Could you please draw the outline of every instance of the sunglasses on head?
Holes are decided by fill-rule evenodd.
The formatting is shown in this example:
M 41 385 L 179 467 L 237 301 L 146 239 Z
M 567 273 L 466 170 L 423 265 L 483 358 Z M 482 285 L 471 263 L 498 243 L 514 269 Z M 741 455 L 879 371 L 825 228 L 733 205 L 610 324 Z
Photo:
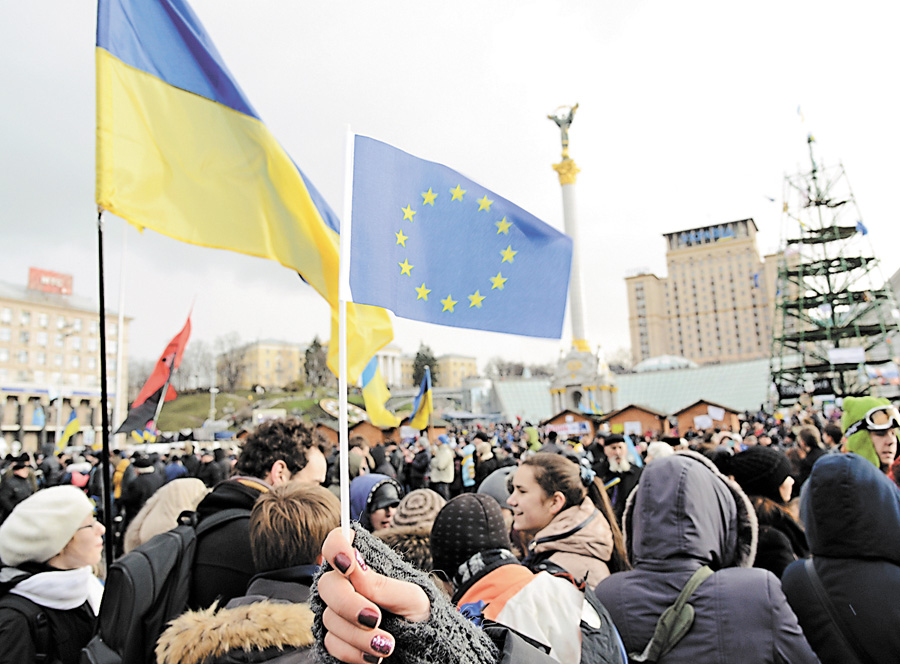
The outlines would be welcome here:
M 875 407 L 868 411 L 863 418 L 849 427 L 845 434 L 848 437 L 862 429 L 870 431 L 884 431 L 894 428 L 900 427 L 900 412 L 895 406 L 889 405 Z

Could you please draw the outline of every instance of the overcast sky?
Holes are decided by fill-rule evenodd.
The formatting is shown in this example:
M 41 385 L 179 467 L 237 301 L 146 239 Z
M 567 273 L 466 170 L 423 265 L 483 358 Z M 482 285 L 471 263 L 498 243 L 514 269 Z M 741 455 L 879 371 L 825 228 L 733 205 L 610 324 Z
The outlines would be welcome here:
M 551 166 L 560 156 L 559 130 L 546 116 L 559 105 L 581 103 L 570 132 L 570 153 L 581 170 L 576 184 L 588 341 L 610 353 L 629 344 L 624 276 L 644 268 L 665 276 L 663 233 L 753 216 L 760 230 L 760 252 L 773 252 L 780 242 L 783 176 L 807 165 L 805 134 L 812 131 L 825 164 L 843 161 L 886 277 L 900 267 L 896 197 L 898 185 L 898 4 L 881 2 L 809 2 L 531 1 L 438 3 L 417 1 L 195 0 L 191 4 L 264 122 L 339 214 L 341 210 L 345 127 L 384 140 L 420 157 L 447 164 L 562 230 L 561 188 Z M 97 298 L 97 264 L 94 192 L 95 83 L 94 79 L 95 1 L 50 0 L 6 5 L 0 28 L 0 79 L 3 85 L 0 143 L 0 280 L 25 285 L 29 265 L 73 274 L 76 293 Z M 131 356 L 154 360 L 193 307 L 194 338 L 208 341 L 234 330 L 245 340 L 272 338 L 301 342 L 329 335 L 327 306 L 294 273 L 272 262 L 183 244 L 149 231 L 141 234 L 116 217 L 105 217 L 107 306 L 116 309 L 121 288 L 132 324 Z M 480 365 L 494 355 L 529 362 L 553 361 L 571 343 L 569 325 L 559 342 L 439 327 L 395 319 L 395 342 L 407 353 L 424 341 L 437 353 L 476 354 Z

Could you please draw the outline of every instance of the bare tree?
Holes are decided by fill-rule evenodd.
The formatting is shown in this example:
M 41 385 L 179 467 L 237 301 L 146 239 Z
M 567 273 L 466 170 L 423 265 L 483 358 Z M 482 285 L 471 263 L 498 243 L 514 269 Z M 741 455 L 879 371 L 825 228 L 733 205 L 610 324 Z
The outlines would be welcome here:
M 607 355 L 607 362 L 610 369 L 613 373 L 630 373 L 634 365 L 634 361 L 630 348 L 621 347 Z
M 305 352 L 305 364 L 304 369 L 306 383 L 311 389 L 314 395 L 316 388 L 329 386 L 333 381 L 333 377 L 327 365 L 327 354 L 317 335 Z
M 493 357 L 488 363 L 486 367 L 486 372 L 489 377 L 494 378 L 503 378 L 521 376 L 525 367 L 523 363 L 519 362 L 505 360 L 499 357 Z
M 129 404 L 135 399 L 145 383 L 152 373 L 155 366 L 155 361 L 143 359 L 129 359 L 128 364 L 128 398 Z
M 244 371 L 243 360 L 243 349 L 239 335 L 235 332 L 230 332 L 217 338 L 214 345 L 216 356 L 216 366 L 218 377 L 223 387 L 232 392 L 240 381 Z
M 208 344 L 200 339 L 189 343 L 184 353 L 180 367 L 175 372 L 176 389 L 181 390 L 207 388 L 213 385 L 215 377 L 215 361 L 213 353 Z

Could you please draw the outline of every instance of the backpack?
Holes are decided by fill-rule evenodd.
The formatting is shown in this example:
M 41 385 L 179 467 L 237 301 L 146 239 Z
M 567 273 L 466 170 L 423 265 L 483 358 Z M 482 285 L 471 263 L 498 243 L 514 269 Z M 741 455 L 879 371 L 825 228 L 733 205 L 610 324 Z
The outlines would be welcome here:
M 110 567 L 99 613 L 97 633 L 82 651 L 81 664 L 155 664 L 155 643 L 168 623 L 186 610 L 191 584 L 191 578 L 198 539 L 205 533 L 237 519 L 249 517 L 250 510 L 241 508 L 232 508 L 211 515 L 196 526 L 196 512 L 184 512 L 179 518 L 180 525 L 151 539 L 114 562 Z
M 24 616 L 28 623 L 32 641 L 35 646 L 35 664 L 49 664 L 55 660 L 51 660 L 50 655 L 52 649 L 49 619 L 43 607 L 22 596 L 7 592 L 0 600 L 0 607 L 13 610 Z

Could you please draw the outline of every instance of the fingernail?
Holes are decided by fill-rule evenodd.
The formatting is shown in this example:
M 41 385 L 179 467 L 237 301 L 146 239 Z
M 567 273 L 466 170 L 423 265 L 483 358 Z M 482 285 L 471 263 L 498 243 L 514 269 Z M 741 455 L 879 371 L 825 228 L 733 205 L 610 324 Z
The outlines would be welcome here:
M 358 615 L 358 622 L 363 625 L 370 628 L 375 628 L 379 619 L 379 614 L 374 609 L 368 608 L 363 608 Z
M 344 552 L 340 552 L 335 555 L 334 562 L 335 567 L 343 574 L 347 572 L 351 565 L 351 560 Z
M 370 645 L 371 649 L 380 654 L 386 656 L 390 654 L 394 646 L 393 640 L 388 636 L 379 634 L 372 638 Z
M 362 556 L 358 550 L 354 549 L 354 554 L 357 562 L 359 566 L 362 571 L 367 571 L 368 567 L 365 562 Z
M 362 653 L 362 659 L 366 662 L 370 664 L 379 664 L 382 658 L 378 656 L 372 655 L 368 653 Z

